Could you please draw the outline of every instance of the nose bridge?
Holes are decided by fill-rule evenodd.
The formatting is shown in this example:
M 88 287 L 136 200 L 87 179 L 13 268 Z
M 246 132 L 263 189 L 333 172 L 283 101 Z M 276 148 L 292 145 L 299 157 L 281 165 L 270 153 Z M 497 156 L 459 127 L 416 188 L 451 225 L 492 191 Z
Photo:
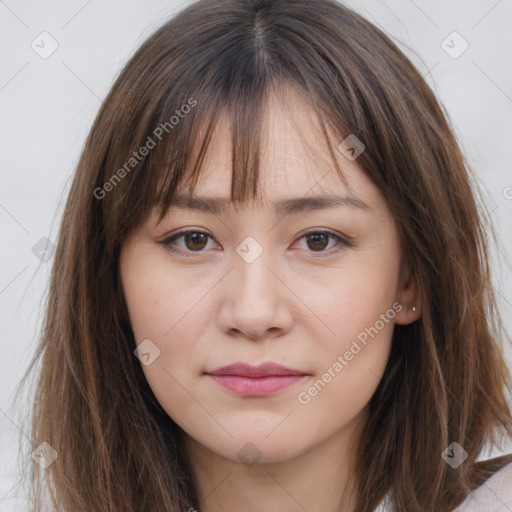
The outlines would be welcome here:
M 221 319 L 224 329 L 235 329 L 242 332 L 252 338 L 259 338 L 268 330 L 278 327 L 286 329 L 286 325 L 289 320 L 289 315 L 283 314 L 287 307 L 279 302 L 283 299 L 283 285 L 275 275 L 277 264 L 273 256 L 273 251 L 258 241 L 256 237 L 248 236 L 237 246 L 233 269 L 230 276 L 228 291 L 229 296 L 226 300 Z
M 261 236 L 258 237 L 260 241 L 257 240 L 255 236 L 248 236 L 236 247 L 237 258 L 235 258 L 235 266 L 233 278 L 235 281 L 235 288 L 239 294 L 238 302 L 249 301 L 253 307 L 258 306 L 259 309 L 264 303 L 268 304 L 271 300 L 270 295 L 272 284 L 275 277 L 269 268 L 275 266 L 272 256 L 272 250 L 267 246 L 265 246 Z

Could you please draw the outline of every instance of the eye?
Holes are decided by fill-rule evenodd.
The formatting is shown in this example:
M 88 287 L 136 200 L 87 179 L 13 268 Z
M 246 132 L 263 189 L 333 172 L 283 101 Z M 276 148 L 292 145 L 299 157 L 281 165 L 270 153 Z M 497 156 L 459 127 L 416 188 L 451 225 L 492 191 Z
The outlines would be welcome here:
M 162 243 L 168 247 L 173 252 L 186 254 L 183 255 L 188 256 L 186 253 L 188 249 L 192 252 L 202 252 L 210 235 L 201 231 L 195 230 L 188 230 L 179 232 L 165 240 Z M 174 247 L 175 243 L 174 242 L 182 237 L 185 242 L 185 250 L 181 249 L 177 249 Z
M 207 233 L 197 230 L 188 230 L 179 232 L 160 242 L 168 248 L 171 252 L 180 253 L 187 257 L 191 255 L 190 253 L 201 253 L 206 246 L 211 236 Z M 314 230 L 306 233 L 299 238 L 299 241 L 305 239 L 307 245 L 311 252 L 330 253 L 337 252 L 346 246 L 351 245 L 348 241 L 340 236 L 330 231 L 324 230 Z M 329 238 L 335 241 L 334 246 L 339 246 L 338 249 L 326 251 L 325 249 L 329 244 Z M 176 249 L 176 241 L 183 238 L 185 245 L 185 249 L 183 247 Z
M 319 252 L 323 253 L 326 252 L 330 253 L 337 252 L 346 246 L 350 246 L 349 242 L 340 236 L 330 231 L 324 230 L 317 230 L 315 231 L 310 231 L 299 238 L 299 240 L 305 239 L 308 248 L 312 249 L 312 252 Z M 325 249 L 329 244 L 329 239 L 334 240 L 334 247 L 338 246 L 337 250 L 331 251 L 333 250 L 326 251 Z

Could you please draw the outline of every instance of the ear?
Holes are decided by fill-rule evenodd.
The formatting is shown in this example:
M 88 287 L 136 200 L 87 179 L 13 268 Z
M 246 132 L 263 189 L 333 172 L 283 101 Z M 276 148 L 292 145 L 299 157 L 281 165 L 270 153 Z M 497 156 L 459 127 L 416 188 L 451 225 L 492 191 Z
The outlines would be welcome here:
M 408 266 L 404 264 L 401 268 L 400 275 L 395 298 L 396 302 L 402 305 L 402 309 L 395 315 L 395 324 L 406 325 L 416 321 L 421 315 L 422 306 L 419 295 L 417 286 L 415 281 Z M 412 309 L 414 306 L 415 310 Z

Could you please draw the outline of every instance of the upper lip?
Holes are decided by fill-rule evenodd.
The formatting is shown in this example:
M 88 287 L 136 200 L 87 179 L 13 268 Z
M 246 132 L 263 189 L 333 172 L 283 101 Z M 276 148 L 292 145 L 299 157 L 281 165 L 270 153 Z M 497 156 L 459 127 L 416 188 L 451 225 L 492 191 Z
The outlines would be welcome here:
M 253 366 L 246 363 L 234 363 L 205 373 L 212 375 L 236 375 L 248 377 L 280 376 L 295 375 L 306 375 L 306 373 L 295 369 L 285 367 L 275 363 L 267 363 L 257 366 Z

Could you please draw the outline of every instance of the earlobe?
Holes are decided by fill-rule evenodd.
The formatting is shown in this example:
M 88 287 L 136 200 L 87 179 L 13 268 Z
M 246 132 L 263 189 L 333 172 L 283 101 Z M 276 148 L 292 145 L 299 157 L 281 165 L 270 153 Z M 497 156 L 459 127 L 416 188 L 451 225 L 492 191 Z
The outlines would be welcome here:
M 395 324 L 403 325 L 407 325 L 417 320 L 421 315 L 421 304 L 415 280 L 413 278 L 409 269 L 408 268 L 403 271 L 399 281 L 399 284 L 395 301 L 402 305 L 402 308 L 395 317 Z
M 395 324 L 402 325 L 407 325 L 417 320 L 421 315 L 419 308 L 415 306 L 409 307 L 405 307 L 404 304 L 402 309 L 395 317 Z

